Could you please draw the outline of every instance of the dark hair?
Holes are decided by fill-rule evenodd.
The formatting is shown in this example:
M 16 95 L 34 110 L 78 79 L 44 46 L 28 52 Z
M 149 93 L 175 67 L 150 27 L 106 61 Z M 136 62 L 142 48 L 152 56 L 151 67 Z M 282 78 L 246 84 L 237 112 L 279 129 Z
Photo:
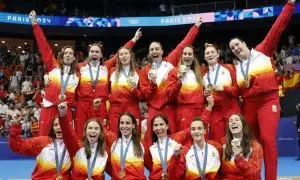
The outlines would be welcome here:
M 194 122 L 202 122 L 203 126 L 204 126 L 204 130 L 206 130 L 207 127 L 203 120 L 200 118 L 202 117 L 196 116 L 192 121 L 190 124 L 190 126 L 191 128 L 191 124 Z M 191 137 L 191 143 L 193 143 L 194 139 L 193 141 L 192 135 Z M 191 135 L 191 133 L 189 134 Z
M 167 125 L 169 125 L 168 120 L 166 116 L 162 114 L 158 114 L 154 116 L 151 120 L 151 124 L 152 132 L 151 131 L 152 136 L 152 140 L 153 142 L 157 142 L 158 140 L 157 136 L 155 132 L 153 130 L 154 121 L 155 119 L 160 117 L 166 124 Z M 170 131 L 168 128 L 167 133 L 169 135 L 170 135 Z
M 244 117 L 240 114 L 232 114 L 230 117 L 234 115 L 237 115 L 240 119 L 242 123 L 243 127 L 243 131 L 242 129 L 243 134 L 243 138 L 241 144 L 241 146 L 243 150 L 243 156 L 246 157 L 250 151 L 250 144 L 253 139 L 254 139 L 251 134 L 247 123 L 246 122 Z M 231 142 L 233 138 L 233 136 L 231 132 L 229 126 L 229 122 L 226 129 L 226 139 L 225 156 L 225 160 L 230 161 L 233 153 L 232 148 Z
M 84 147 L 84 149 L 87 159 L 90 159 L 91 155 L 90 143 L 89 142 L 87 138 L 86 133 L 87 127 L 90 122 L 95 122 L 99 124 L 100 130 L 100 134 L 98 140 L 97 148 L 99 149 L 99 154 L 100 156 L 104 156 L 105 152 L 105 148 L 106 144 L 105 145 L 104 129 L 99 120 L 95 118 L 91 118 L 85 123 L 84 128 L 83 136 L 82 140 Z
M 90 44 L 88 49 L 88 53 L 90 51 L 91 47 L 96 46 L 100 48 L 100 53 L 101 51 L 102 57 L 100 59 L 100 63 L 102 66 L 104 62 L 103 53 L 103 44 L 99 43 L 92 43 L 94 44 Z M 86 60 L 88 62 L 92 61 L 91 60 L 89 56 Z
M 48 136 L 54 139 L 56 138 L 56 135 L 54 129 L 53 130 L 54 125 L 54 121 L 57 119 L 59 119 L 59 115 L 55 115 L 52 119 L 51 128 L 48 134 Z
M 229 44 L 232 40 L 236 39 L 242 42 L 245 42 L 243 39 L 237 36 L 233 37 L 229 40 Z
M 202 117 L 196 116 L 193 120 L 190 125 L 194 122 L 198 122 L 196 121 L 202 122 L 203 125 L 205 129 L 207 128 L 206 124 L 204 122 L 201 118 Z
M 190 45 L 188 45 L 184 47 L 182 51 L 180 60 L 180 64 L 182 64 L 182 58 L 183 50 L 186 48 L 191 48 L 193 52 L 194 56 L 194 60 L 192 64 L 191 68 L 195 74 L 197 82 L 199 82 L 197 83 L 203 87 L 203 78 L 201 74 L 201 69 L 199 64 L 199 60 L 196 54 L 196 50 L 194 46 Z
M 70 70 L 68 74 L 70 74 L 70 75 L 76 72 L 75 71 L 77 61 L 75 57 L 75 51 L 72 46 L 68 45 L 66 46 L 64 46 L 61 51 L 61 52 L 58 53 L 58 61 L 59 67 L 61 71 L 61 73 L 62 75 L 64 71 L 63 70 L 63 59 L 64 53 L 67 48 L 69 48 L 73 50 L 74 58 L 75 58 L 72 63 L 70 67 Z
M 116 69 L 116 82 L 118 82 L 120 75 L 121 70 L 122 72 L 123 67 L 120 61 L 119 57 L 119 53 L 121 49 L 125 49 L 129 50 L 130 56 L 131 56 L 130 63 L 130 76 L 134 76 L 135 68 L 136 67 L 135 60 L 135 56 L 132 50 L 128 48 L 123 46 L 124 47 L 119 48 L 118 52 L 117 53 Z
M 127 112 L 123 112 L 119 117 L 118 124 L 118 137 L 121 138 L 122 138 L 122 135 L 120 129 L 120 121 L 122 116 L 126 116 L 131 117 L 129 118 L 133 121 L 132 122 L 135 126 L 135 127 L 132 131 L 132 137 L 133 149 L 135 156 L 140 157 L 144 156 L 143 155 L 143 151 L 138 134 L 137 133 L 137 123 L 136 119 L 131 113 Z

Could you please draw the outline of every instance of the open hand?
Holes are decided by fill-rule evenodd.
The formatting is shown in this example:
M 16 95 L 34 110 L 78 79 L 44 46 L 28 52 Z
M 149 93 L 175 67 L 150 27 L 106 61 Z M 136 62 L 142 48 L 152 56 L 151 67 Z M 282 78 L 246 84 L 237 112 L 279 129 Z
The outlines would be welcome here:
M 36 17 L 36 13 L 33 9 L 29 14 L 29 19 L 31 20 L 32 24 L 33 25 L 37 23 Z

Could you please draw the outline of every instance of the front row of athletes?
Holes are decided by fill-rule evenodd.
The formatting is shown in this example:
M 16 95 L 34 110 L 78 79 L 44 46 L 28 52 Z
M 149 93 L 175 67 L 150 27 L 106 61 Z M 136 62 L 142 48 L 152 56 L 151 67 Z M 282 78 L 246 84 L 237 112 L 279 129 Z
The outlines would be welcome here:
M 129 113 L 124 113 L 119 117 L 118 124 L 118 134 L 105 130 L 98 119 L 94 118 L 88 120 L 84 127 L 84 137 L 79 140 L 71 124 L 67 119 L 67 103 L 61 103 L 58 107 L 59 113 L 53 122 L 51 131 L 48 136 L 43 136 L 27 139 L 20 139 L 21 131 L 21 116 L 17 113 L 13 115 L 13 125 L 11 129 L 9 140 L 9 145 L 14 152 L 26 155 L 36 156 L 37 163 L 32 175 L 32 180 L 45 179 L 53 179 L 62 180 L 74 179 L 78 180 L 93 179 L 93 180 L 104 179 L 104 171 L 111 175 L 113 179 L 146 179 L 144 172 L 144 166 L 150 171 L 149 179 L 222 179 L 261 179 L 261 169 L 263 154 L 262 149 L 258 142 L 252 138 L 245 120 L 241 115 L 234 114 L 230 117 L 226 132 L 226 137 L 223 142 L 223 146 L 213 141 L 205 141 L 205 135 L 208 130 L 200 118 L 195 118 L 192 122 L 189 129 L 170 135 L 169 131 L 168 120 L 165 116 L 159 114 L 154 117 L 152 123 L 152 135 L 153 145 L 148 145 L 140 140 L 137 131 L 137 122 L 134 116 Z

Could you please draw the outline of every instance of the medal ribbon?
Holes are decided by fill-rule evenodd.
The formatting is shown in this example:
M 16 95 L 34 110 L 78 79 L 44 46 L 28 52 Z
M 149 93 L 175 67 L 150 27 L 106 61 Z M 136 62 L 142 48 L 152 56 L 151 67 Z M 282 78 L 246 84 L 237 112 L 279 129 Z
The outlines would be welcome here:
M 66 81 L 64 83 L 63 74 L 61 74 L 61 94 L 64 94 L 65 93 L 68 82 L 71 75 L 69 72 L 67 75 Z
M 56 172 L 58 175 L 62 167 L 63 162 L 66 152 L 66 148 L 64 145 L 64 147 L 61 158 L 60 159 L 59 161 L 58 152 L 57 143 L 55 139 L 54 141 L 54 146 L 55 156 L 56 168 Z
M 214 84 L 212 85 L 216 85 L 216 83 L 217 81 L 220 68 L 220 66 L 218 63 L 217 68 L 214 80 Z M 210 71 L 209 69 L 207 73 L 209 73 L 207 75 L 208 83 L 209 85 L 213 83 L 211 83 L 210 75 Z
M 92 158 L 87 159 L 87 163 L 88 173 L 88 178 L 90 179 L 92 177 L 92 173 L 94 168 L 98 153 L 99 149 L 97 145 L 96 151 L 92 162 L 92 166 L 90 163 L 90 159 Z
M 241 61 L 240 65 L 241 71 L 243 76 L 246 82 L 248 80 L 248 76 L 250 63 L 250 58 L 246 59 L 248 60 L 246 67 L 246 73 L 243 68 L 243 64 Z
M 160 147 L 159 139 L 157 142 L 158 146 L 158 151 L 160 159 L 164 173 L 168 174 L 167 173 L 167 157 L 168 151 L 169 137 L 167 137 L 165 147 L 164 159 L 162 155 L 162 153 Z
M 125 151 L 123 154 L 123 138 L 121 138 L 121 145 L 120 154 L 121 158 L 120 156 L 121 163 L 120 161 L 121 165 L 120 163 L 121 169 L 122 170 L 124 170 L 125 166 L 125 162 L 128 151 L 131 141 L 132 140 L 129 141 L 125 149 Z
M 97 68 L 97 71 L 95 81 L 92 73 L 91 65 L 89 63 L 89 70 L 90 76 L 92 83 L 92 87 L 94 90 L 98 81 L 100 69 L 100 62 Z
M 208 149 L 208 145 L 206 142 L 206 145 L 204 155 L 204 159 L 202 171 L 201 170 L 200 161 L 198 157 L 197 150 L 195 144 L 193 146 L 195 157 L 197 165 L 197 168 L 201 177 L 203 180 L 205 179 L 205 175 L 207 160 L 207 153 Z
M 151 68 L 155 69 L 159 69 L 162 63 L 162 61 L 161 59 L 158 63 L 157 61 L 152 63 Z

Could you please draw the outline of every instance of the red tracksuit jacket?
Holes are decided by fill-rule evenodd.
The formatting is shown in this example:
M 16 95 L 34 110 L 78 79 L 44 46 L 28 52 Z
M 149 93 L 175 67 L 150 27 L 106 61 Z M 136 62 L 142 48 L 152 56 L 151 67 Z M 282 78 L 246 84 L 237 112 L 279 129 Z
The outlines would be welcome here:
M 32 180 L 56 180 L 56 170 L 55 155 L 53 141 L 51 137 L 46 136 L 42 136 L 26 139 L 21 139 L 20 137 L 22 129 L 20 125 L 13 125 L 10 130 L 9 143 L 10 148 L 15 152 L 21 154 L 29 156 L 35 156 L 37 161 L 35 168 L 32 174 Z M 63 180 L 67 180 L 71 179 L 70 176 L 70 172 L 71 162 L 70 157 L 68 152 L 66 152 L 60 172 L 63 178 Z M 62 148 L 58 148 L 59 157 L 61 157 L 62 152 Z

